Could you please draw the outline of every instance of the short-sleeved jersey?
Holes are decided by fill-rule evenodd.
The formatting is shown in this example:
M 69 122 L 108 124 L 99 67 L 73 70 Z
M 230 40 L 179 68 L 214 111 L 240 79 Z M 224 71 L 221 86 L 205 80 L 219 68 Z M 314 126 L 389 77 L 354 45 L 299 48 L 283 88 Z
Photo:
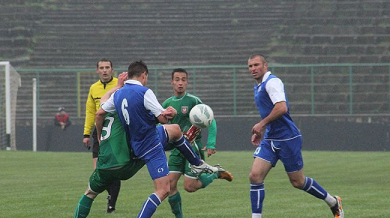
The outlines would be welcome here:
M 127 135 L 117 114 L 108 113 L 105 118 L 102 131 L 100 147 L 98 157 L 96 168 L 101 169 L 113 168 L 121 166 L 128 164 L 131 160 L 132 155 L 131 150 L 128 145 Z
M 285 96 L 285 99 L 288 110 L 287 112 L 279 118 L 271 122 L 266 126 L 266 130 L 264 135 L 264 139 L 269 140 L 286 140 L 294 138 L 301 135 L 298 129 L 289 114 L 289 106 L 287 96 Z M 268 82 L 272 79 L 280 79 L 274 75 L 270 74 L 269 73 L 268 77 L 263 79 L 262 83 L 254 87 L 254 99 L 260 114 L 263 119 L 268 116 L 271 112 L 274 106 L 274 104 L 271 99 L 267 90 L 271 87 L 266 87 Z
M 112 112 L 117 111 L 122 124 L 125 128 L 125 130 L 130 138 L 130 142 L 135 155 L 140 158 L 158 146 L 161 146 L 160 140 L 156 128 L 156 117 L 158 117 L 164 109 L 162 107 L 158 102 L 156 97 L 152 91 L 148 88 L 143 86 L 140 82 L 133 80 L 127 80 L 122 88 L 118 90 L 102 105 L 102 109 L 108 112 Z
M 105 83 L 101 82 L 101 80 L 98 81 L 90 86 L 88 97 L 86 104 L 86 111 L 84 129 L 84 135 L 90 135 L 94 125 L 95 121 L 95 115 L 97 111 L 100 107 L 100 100 L 103 95 L 108 91 L 117 85 L 117 83 L 118 79 L 114 77 L 109 82 Z
M 166 107 L 171 106 L 177 110 L 177 115 L 169 122 L 175 124 L 179 124 L 183 132 L 186 132 L 191 126 L 192 125 L 189 119 L 189 114 L 191 110 L 194 106 L 198 104 L 202 104 L 202 101 L 197 97 L 188 93 L 184 93 L 186 94 L 178 99 L 175 95 L 165 100 L 162 105 L 165 109 Z M 198 137 L 199 139 L 200 137 L 200 133 Z

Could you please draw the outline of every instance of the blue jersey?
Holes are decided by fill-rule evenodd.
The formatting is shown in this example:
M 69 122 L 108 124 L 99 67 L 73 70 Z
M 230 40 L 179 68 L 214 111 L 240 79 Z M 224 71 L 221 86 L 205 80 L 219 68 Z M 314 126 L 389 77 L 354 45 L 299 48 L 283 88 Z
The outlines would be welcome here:
M 122 88 L 115 92 L 113 100 L 120 119 L 125 128 L 126 131 L 130 137 L 130 141 L 135 155 L 141 158 L 146 154 L 158 146 L 161 146 L 160 140 L 156 128 L 156 114 L 153 114 L 152 111 L 148 110 L 145 106 L 147 92 L 152 93 L 148 88 L 138 84 L 126 83 Z
M 288 109 L 286 113 L 279 118 L 267 124 L 266 129 L 264 136 L 264 139 L 269 140 L 286 140 L 294 138 L 300 136 L 300 132 L 291 118 L 289 114 L 289 110 L 288 101 L 286 95 L 286 104 Z M 262 83 L 254 87 L 254 99 L 260 114 L 263 119 L 269 115 L 273 109 L 274 105 L 269 95 L 266 90 L 266 86 L 269 80 L 273 78 L 278 78 L 271 74 Z

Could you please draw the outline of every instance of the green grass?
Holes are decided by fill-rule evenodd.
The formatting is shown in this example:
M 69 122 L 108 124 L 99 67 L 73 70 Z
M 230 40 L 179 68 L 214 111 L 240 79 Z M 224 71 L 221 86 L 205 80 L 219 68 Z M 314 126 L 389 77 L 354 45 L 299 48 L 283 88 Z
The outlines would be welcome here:
M 34 152 L 19 151 L 15 152 L 7 151 L 0 151 L 0 218 L 10 218 L 73 217 L 73 213 L 79 199 L 87 187 L 88 179 L 92 170 L 92 159 L 90 153 Z M 389 217 L 390 211 L 390 184 L 390 152 L 330 152 L 304 151 L 305 173 L 309 176 L 316 179 L 328 192 L 342 196 L 346 217 L 354 218 Z M 186 218 L 246 218 L 251 216 L 248 175 L 252 161 L 252 152 L 219 152 L 207 160 L 211 164 L 219 163 L 234 174 L 234 181 L 230 183 L 223 180 L 216 180 L 207 188 L 194 193 L 186 193 L 183 189 L 181 180 L 180 187 Z M 289 183 L 281 162 L 269 174 L 265 182 L 266 192 L 263 213 L 263 217 L 270 218 L 289 218 L 294 217 L 321 218 L 332 217 L 330 210 L 324 202 L 292 187 Z M 154 191 L 153 184 L 145 167 L 133 178 L 122 183 L 122 187 L 118 201 L 116 214 L 110 215 L 105 214 L 106 202 L 106 193 L 101 194 L 95 201 L 89 217 L 99 218 L 136 217 L 144 201 Z M 160 206 L 153 217 L 160 218 L 172 217 L 168 202 L 164 201 Z

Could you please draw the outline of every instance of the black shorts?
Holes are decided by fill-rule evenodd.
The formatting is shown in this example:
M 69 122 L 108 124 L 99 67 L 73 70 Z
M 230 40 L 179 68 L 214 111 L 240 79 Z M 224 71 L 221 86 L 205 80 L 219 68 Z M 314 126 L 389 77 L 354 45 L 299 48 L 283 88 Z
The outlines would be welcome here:
M 93 140 L 92 149 L 92 157 L 94 158 L 98 158 L 99 148 L 99 142 L 97 138 L 97 131 L 95 127 L 92 135 Z

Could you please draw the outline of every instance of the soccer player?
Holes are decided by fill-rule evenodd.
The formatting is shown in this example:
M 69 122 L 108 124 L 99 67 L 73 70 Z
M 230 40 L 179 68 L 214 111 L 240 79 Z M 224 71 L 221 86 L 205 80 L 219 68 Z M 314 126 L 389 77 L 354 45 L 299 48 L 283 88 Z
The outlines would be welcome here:
M 183 173 L 184 175 L 184 189 L 188 192 L 193 192 L 206 187 L 216 179 L 225 179 L 228 181 L 233 181 L 233 176 L 228 171 L 224 171 L 211 174 L 204 174 L 199 176 L 192 174 L 188 162 L 182 154 L 177 149 L 173 149 L 170 154 L 168 164 L 170 172 L 169 176 L 171 185 L 168 201 L 171 207 L 172 211 L 176 218 L 183 218 L 183 213 L 180 193 L 177 188 L 177 183 Z M 175 124 L 179 124 L 181 129 L 185 131 L 189 130 L 192 125 L 189 119 L 189 113 L 194 106 L 203 102 L 197 97 L 186 92 L 186 90 L 188 83 L 188 74 L 186 70 L 181 68 L 179 68 L 172 71 L 171 83 L 173 87 L 174 95 L 163 102 L 162 106 L 166 108 L 170 106 L 176 109 L 177 115 L 169 122 Z M 207 155 L 210 156 L 216 152 L 216 148 L 215 148 L 217 128 L 215 118 L 209 127 L 208 141 L 206 145 Z M 196 151 L 201 158 L 205 160 L 203 146 L 201 139 L 201 134 L 198 135 L 192 144 L 192 148 Z
M 89 185 L 85 193 L 80 199 L 74 214 L 74 218 L 83 218 L 87 217 L 91 209 L 92 204 L 97 195 L 105 190 L 111 184 L 118 180 L 127 180 L 137 173 L 146 163 L 142 160 L 135 157 L 131 148 L 128 144 L 127 135 L 117 114 L 106 113 L 101 109 L 99 109 L 96 115 L 96 123 L 97 135 L 100 142 L 100 146 L 96 169 L 89 178 Z M 159 134 L 159 139 L 164 147 L 168 146 L 168 142 L 170 138 L 174 138 L 181 133 L 180 127 L 177 125 L 168 125 L 166 126 L 159 126 L 155 128 Z M 121 74 L 119 77 L 118 85 L 106 93 L 101 100 L 102 104 L 106 101 L 113 92 L 123 86 L 124 78 L 127 78 L 127 74 Z
M 127 180 L 137 173 L 145 164 L 143 160 L 139 159 L 135 159 L 131 148 L 128 146 L 126 133 L 119 119 L 118 115 L 109 113 L 106 116 L 104 121 L 99 154 L 96 165 L 96 168 L 89 179 L 89 185 L 85 193 L 80 199 L 74 214 L 74 218 L 83 218 L 87 217 L 91 209 L 92 204 L 97 195 L 105 190 L 114 183 L 119 180 Z
M 131 146 L 136 156 L 145 161 L 150 175 L 153 180 L 155 188 L 155 192 L 148 197 L 138 215 L 138 218 L 146 218 L 151 217 L 164 199 L 168 196 L 170 189 L 170 185 L 168 175 L 169 171 L 165 154 L 164 148 L 159 138 L 159 135 L 156 130 L 156 120 L 162 124 L 166 123 L 176 115 L 176 110 L 171 107 L 165 109 L 158 103 L 157 99 L 152 90 L 145 87 L 148 79 L 148 67 L 141 61 L 137 61 L 130 64 L 128 68 L 128 79 L 123 87 L 115 92 L 101 108 L 106 112 L 111 113 L 117 111 L 120 119 L 129 137 Z M 218 172 L 220 168 L 210 166 L 199 158 L 193 151 L 188 142 L 181 132 L 170 139 L 174 146 L 180 150 L 189 160 L 193 166 L 193 172 Z M 180 131 L 179 126 L 174 124 L 170 126 L 177 126 Z
M 90 141 L 90 137 L 92 130 L 94 127 L 95 115 L 100 107 L 100 100 L 105 93 L 117 85 L 118 79 L 113 77 L 114 69 L 111 61 L 103 58 L 97 62 L 96 67 L 97 65 L 96 71 L 100 79 L 95 83 L 90 86 L 88 97 L 86 104 L 86 115 L 84 127 L 84 134 L 83 143 L 89 150 L 91 146 Z M 108 193 L 107 197 L 108 201 L 106 213 L 115 213 L 115 207 L 116 203 L 119 193 L 121 184 L 119 179 L 107 188 Z M 96 170 L 96 162 L 98 158 L 99 148 L 99 144 L 96 129 L 94 129 L 92 134 L 93 142 L 92 148 L 93 166 Z
M 248 62 L 249 71 L 257 83 L 254 90 L 254 99 L 262 119 L 259 123 L 255 124 L 252 129 L 252 136 L 251 140 L 253 145 L 258 146 L 254 153 L 254 159 L 249 177 L 251 185 L 250 190 L 250 196 L 252 211 L 252 218 L 261 218 L 262 214 L 263 202 L 265 195 L 265 191 L 264 180 L 271 168 L 274 167 L 279 159 L 281 160 L 289 178 L 290 182 L 295 188 L 300 189 L 312 195 L 317 198 L 324 200 L 330 208 L 335 218 L 343 218 L 344 216 L 341 199 L 339 196 L 332 196 L 312 178 L 305 176 L 303 170 L 303 161 L 301 152 L 302 138 L 301 134 L 289 114 L 289 109 L 288 102 L 282 81 L 268 70 L 268 64 L 263 55 L 256 54 L 249 57 Z

